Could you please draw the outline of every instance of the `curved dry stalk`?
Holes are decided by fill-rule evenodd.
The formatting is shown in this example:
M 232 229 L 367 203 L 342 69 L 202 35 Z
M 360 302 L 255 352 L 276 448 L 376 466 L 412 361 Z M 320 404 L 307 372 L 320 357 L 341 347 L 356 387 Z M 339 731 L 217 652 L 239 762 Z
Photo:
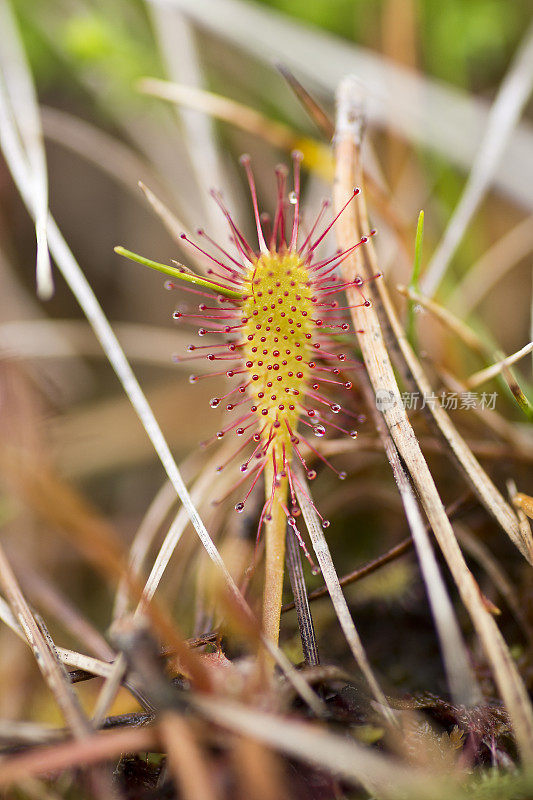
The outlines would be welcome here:
M 518 351 L 502 359 L 488 367 L 473 374 L 466 380 L 466 384 L 469 389 L 475 388 L 480 385 L 489 381 L 501 373 L 508 367 L 515 363 L 528 354 L 533 350 L 533 342 L 530 342 Z
M 0 545 L 0 583 L 7 598 L 12 611 L 12 616 L 18 624 L 34 654 L 36 662 L 66 722 L 75 738 L 84 739 L 91 731 L 91 726 L 72 687 L 53 643 L 47 631 L 40 626 L 31 611 L 2 547 Z
M 142 79 L 138 85 L 141 92 L 199 111 L 236 126 L 263 139 L 275 147 L 285 150 L 291 150 L 297 146 L 299 139 L 287 125 L 273 120 L 244 104 L 195 87 L 147 77 Z
M 464 560 L 436 487 L 405 410 L 379 320 L 374 308 L 359 307 L 359 293 L 349 288 L 347 292 L 350 305 L 356 305 L 351 311 L 355 331 L 365 330 L 357 334 L 365 365 L 376 396 L 390 398 L 383 410 L 383 415 L 393 440 L 411 476 L 440 547 L 451 571 L 462 599 L 469 613 L 510 716 L 522 759 L 529 764 L 533 763 L 533 709 L 524 685 L 503 638 L 493 619 L 485 607 L 479 588 Z M 337 168 L 335 188 L 335 203 L 338 210 L 344 205 L 354 186 L 361 183 L 360 151 L 362 118 L 359 87 L 352 80 L 346 79 L 339 88 L 336 142 Z M 340 245 L 344 250 L 357 240 L 359 231 L 367 228 L 365 201 L 360 199 L 358 207 L 348 208 L 336 225 Z M 345 281 L 353 281 L 354 275 L 362 275 L 369 278 L 373 273 L 375 255 L 370 240 L 364 250 L 356 251 L 344 262 L 342 272 Z M 426 393 L 430 388 L 398 324 L 394 332 L 421 391 Z M 439 423 L 455 451 L 457 435 L 446 415 L 445 425 Z M 513 524 L 512 530 L 523 549 L 517 518 L 499 496 Z M 462 448 L 467 452 L 467 464 L 474 463 L 483 472 L 461 439 Z M 485 489 L 491 493 L 496 491 L 486 475 Z M 392 308 L 386 307 L 391 324 L 396 323 Z M 380 296 L 383 302 L 385 289 L 382 285 Z M 366 291 L 372 294 L 369 284 Z
M 13 112 L 18 121 L 18 131 L 31 169 L 35 210 L 35 224 L 37 247 L 36 282 L 39 299 L 48 300 L 53 294 L 54 289 L 52 270 L 48 248 L 47 236 L 48 208 L 48 178 L 42 128 L 35 88 L 30 70 L 9 2 L 2 2 L 0 6 L 0 28 L 2 32 L 2 46 L 0 50 L 0 67 L 8 96 L 13 108 Z
M 139 575 L 141 566 L 160 527 L 176 500 L 175 492 L 170 481 L 165 481 L 158 491 L 147 509 L 130 546 L 128 567 L 132 574 Z M 112 615 L 113 621 L 126 613 L 128 605 L 128 591 L 127 582 L 124 577 L 119 583 L 116 592 Z

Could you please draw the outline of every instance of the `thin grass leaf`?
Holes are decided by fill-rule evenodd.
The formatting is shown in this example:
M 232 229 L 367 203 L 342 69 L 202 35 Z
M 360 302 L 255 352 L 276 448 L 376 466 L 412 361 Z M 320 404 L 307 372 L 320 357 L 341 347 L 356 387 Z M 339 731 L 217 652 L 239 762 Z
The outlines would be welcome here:
M 409 289 L 414 292 L 418 292 L 420 274 L 421 270 L 423 237 L 424 231 L 424 211 L 421 210 L 418 217 L 415 241 L 415 250 L 413 268 L 409 285 Z M 415 343 L 415 306 L 413 301 L 409 301 L 407 310 L 406 335 L 414 348 Z

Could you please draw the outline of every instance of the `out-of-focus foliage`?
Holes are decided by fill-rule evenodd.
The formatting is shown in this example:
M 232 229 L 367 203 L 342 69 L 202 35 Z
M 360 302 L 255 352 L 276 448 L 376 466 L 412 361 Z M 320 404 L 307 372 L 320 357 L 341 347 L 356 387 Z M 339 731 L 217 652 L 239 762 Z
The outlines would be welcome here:
M 124 88 L 140 75 L 160 73 L 157 49 L 151 37 L 145 8 L 137 0 L 127 3 L 106 3 L 104 7 L 92 2 L 67 11 L 60 0 L 51 0 L 37 8 L 31 0 L 16 0 L 14 5 L 22 21 L 22 30 L 37 80 L 42 85 L 65 80 L 66 76 L 56 52 L 62 49 L 66 57 L 76 60 L 82 65 L 103 70 Z M 415 5 L 419 22 L 419 53 L 420 67 L 429 74 L 456 85 L 484 90 L 491 89 L 501 76 L 531 17 L 531 3 L 526 0 L 445 0 L 418 0 Z M 342 37 L 380 51 L 384 0 L 256 0 L 262 4 Z M 53 28 L 53 44 L 42 33 Z
M 503 70 L 531 17 L 531 4 L 525 0 L 515 0 L 510 3 L 494 0 L 419 0 L 415 4 L 420 20 L 420 55 L 425 71 L 444 80 L 465 87 L 473 81 L 481 88 L 490 86 Z M 378 49 L 381 37 L 380 22 L 385 4 L 382 0 L 275 0 L 261 0 L 262 4 L 267 5 L 351 40 Z
M 139 2 L 123 3 L 109 3 L 104 6 L 89 2 L 84 6 L 66 9 L 62 0 L 55 0 L 39 7 L 27 0 L 17 0 L 14 4 L 21 24 L 21 31 L 38 85 L 51 90 L 71 81 L 75 75 L 71 69 L 65 70 L 66 63 L 74 66 L 76 72 L 82 72 L 97 81 L 105 81 L 107 93 L 118 102 L 133 98 L 132 87 L 136 79 L 146 74 L 162 75 L 157 46 L 153 39 L 145 8 Z

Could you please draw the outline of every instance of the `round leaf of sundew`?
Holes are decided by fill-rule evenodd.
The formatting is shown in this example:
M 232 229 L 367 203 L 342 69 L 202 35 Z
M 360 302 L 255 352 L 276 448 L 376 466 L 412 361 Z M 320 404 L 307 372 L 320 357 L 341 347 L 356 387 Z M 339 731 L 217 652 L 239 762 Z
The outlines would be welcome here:
M 169 276 L 192 284 L 210 289 L 219 294 L 232 299 L 243 300 L 243 293 L 232 290 L 223 285 L 208 280 L 189 272 L 183 272 L 178 269 L 144 257 L 129 250 L 121 246 L 118 246 L 113 249 L 117 254 Z

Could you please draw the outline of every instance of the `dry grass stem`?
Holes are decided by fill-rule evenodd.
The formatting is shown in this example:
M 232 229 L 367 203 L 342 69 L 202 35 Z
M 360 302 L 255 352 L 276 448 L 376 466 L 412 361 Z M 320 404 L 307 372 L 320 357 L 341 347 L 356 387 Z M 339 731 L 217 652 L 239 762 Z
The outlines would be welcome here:
M 49 635 L 44 633 L 32 613 L 27 603 L 9 563 L 2 547 L 0 547 L 0 583 L 11 607 L 14 616 L 17 620 L 32 649 L 37 663 L 64 717 L 74 736 L 79 739 L 84 738 L 90 733 L 91 727 L 71 686 L 68 678 Z
M 510 366 L 533 351 L 533 342 L 530 342 L 518 351 L 511 355 L 486 368 L 475 373 L 466 380 L 466 384 L 469 389 L 475 388 L 491 380 L 505 370 L 505 368 Z
M 383 413 L 387 426 L 414 483 L 437 540 L 480 639 L 512 721 L 521 755 L 526 764 L 533 762 L 533 709 L 524 685 L 497 626 L 485 607 L 477 585 L 464 560 L 434 482 L 404 408 L 377 314 L 374 308 L 352 308 L 352 316 L 355 330 L 365 330 L 357 336 L 374 393 L 385 392 L 391 403 Z M 362 121 L 359 89 L 351 79 L 341 83 L 338 96 L 338 117 L 336 137 L 337 171 L 334 190 L 337 209 L 342 207 L 362 177 L 359 154 Z M 474 464 L 477 484 L 481 478 L 486 502 L 494 505 L 493 492 L 498 495 L 498 516 L 504 516 L 506 525 L 520 549 L 524 551 L 518 520 L 481 469 L 462 440 L 458 440 L 456 432 L 443 411 L 444 420 L 438 418 L 439 426 L 469 473 Z M 367 229 L 366 212 L 362 201 L 357 208 L 344 214 L 337 227 L 339 243 L 345 249 Z M 368 278 L 374 273 L 375 258 L 371 239 L 365 249 L 357 251 L 344 262 L 343 277 L 349 282 L 357 273 Z M 426 394 L 430 388 L 398 324 L 395 334 L 421 391 Z M 359 303 L 358 292 L 347 290 L 350 305 Z M 382 302 L 384 295 L 383 281 L 379 280 Z M 392 309 L 387 307 L 387 315 L 392 325 Z

